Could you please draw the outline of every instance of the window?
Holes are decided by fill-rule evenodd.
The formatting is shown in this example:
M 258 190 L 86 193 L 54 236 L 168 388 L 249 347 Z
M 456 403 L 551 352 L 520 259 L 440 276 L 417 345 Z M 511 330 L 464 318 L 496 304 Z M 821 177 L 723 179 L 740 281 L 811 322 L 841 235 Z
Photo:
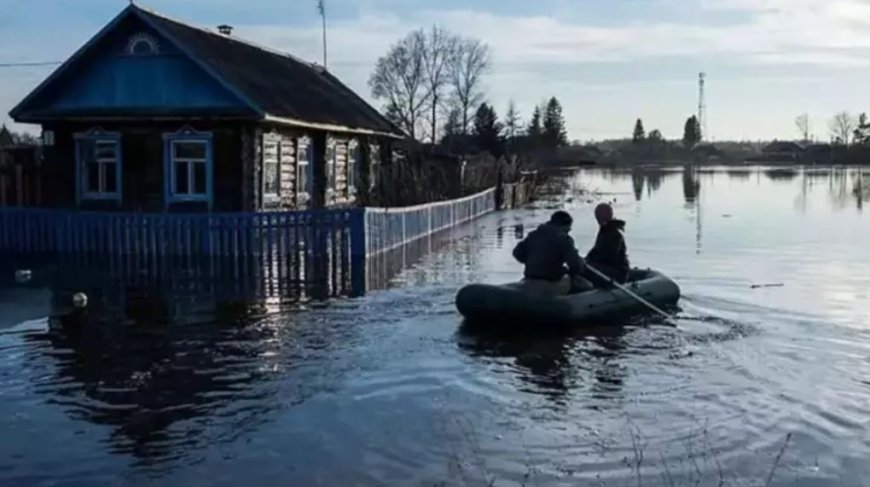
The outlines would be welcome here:
M 77 189 L 80 199 L 100 199 L 121 200 L 121 161 L 120 138 L 118 134 L 101 133 L 93 131 L 88 133 L 76 135 L 77 155 L 77 168 L 78 180 Z
M 358 172 L 360 157 L 360 151 L 358 142 L 354 140 L 349 143 L 348 150 L 347 175 L 347 187 L 348 195 L 353 195 L 356 191 L 356 185 L 358 178 Z
M 279 198 L 280 194 L 280 157 L 281 149 L 278 135 L 264 135 L 262 158 L 262 168 L 263 190 L 264 200 L 275 200 Z
M 369 151 L 369 186 L 370 190 L 375 188 L 377 183 L 377 177 L 380 170 L 380 148 L 376 145 L 371 145 Z
M 164 135 L 166 150 L 166 192 L 167 202 L 180 201 L 202 201 L 211 203 L 212 187 L 212 134 L 195 132 L 188 130 L 177 133 Z
M 310 195 L 311 191 L 311 183 L 313 179 L 311 172 L 312 167 L 310 163 L 313 159 L 313 146 L 308 138 L 300 138 L 297 142 L 297 168 L 296 185 L 297 195 Z
M 335 143 L 334 141 L 330 141 L 327 145 L 326 156 L 324 160 L 326 166 L 327 184 L 328 191 L 334 191 L 336 184 L 336 157 L 337 153 Z

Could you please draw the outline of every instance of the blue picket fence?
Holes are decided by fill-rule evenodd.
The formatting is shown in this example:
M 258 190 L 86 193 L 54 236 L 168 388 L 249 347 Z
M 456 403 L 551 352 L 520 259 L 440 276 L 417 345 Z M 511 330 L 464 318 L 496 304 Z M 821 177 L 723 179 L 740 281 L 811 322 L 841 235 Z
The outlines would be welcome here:
M 56 256 L 72 260 L 77 264 L 91 264 L 122 268 L 133 274 L 142 269 L 200 265 L 205 259 L 213 272 L 223 275 L 263 275 L 283 283 L 317 283 L 329 287 L 333 295 L 343 290 L 365 288 L 367 258 L 385 252 L 434 233 L 471 220 L 495 209 L 495 190 L 490 190 L 460 199 L 405 208 L 367 208 L 261 213 L 224 213 L 190 214 L 93 212 L 29 208 L 0 208 L 0 252 L 19 255 Z

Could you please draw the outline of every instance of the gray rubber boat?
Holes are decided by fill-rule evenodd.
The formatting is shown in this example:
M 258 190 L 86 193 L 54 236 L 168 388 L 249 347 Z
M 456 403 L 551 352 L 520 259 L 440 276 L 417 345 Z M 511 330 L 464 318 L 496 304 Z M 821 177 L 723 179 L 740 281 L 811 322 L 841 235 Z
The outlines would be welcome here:
M 598 289 L 580 293 L 558 296 L 551 296 L 531 293 L 520 282 L 500 285 L 471 284 L 461 288 L 456 297 L 456 308 L 470 322 L 481 322 L 520 323 L 528 321 L 567 324 L 577 324 L 606 321 L 621 317 L 650 312 L 648 308 L 618 288 Z M 679 285 L 657 271 L 636 269 L 630 272 L 629 281 L 623 286 L 655 305 L 662 307 L 676 304 L 680 297 Z

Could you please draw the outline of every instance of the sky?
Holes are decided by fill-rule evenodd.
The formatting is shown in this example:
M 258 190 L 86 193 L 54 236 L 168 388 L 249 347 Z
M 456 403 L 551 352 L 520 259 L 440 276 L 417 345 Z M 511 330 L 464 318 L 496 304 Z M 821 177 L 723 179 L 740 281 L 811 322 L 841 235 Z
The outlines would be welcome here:
M 795 139 L 799 136 L 793 120 L 805 111 L 810 116 L 812 133 L 818 139 L 829 140 L 828 120 L 840 110 L 856 114 L 870 108 L 870 91 L 863 86 L 870 75 L 870 0 L 327 0 L 330 70 L 374 105 L 367 81 L 377 58 L 409 31 L 437 24 L 463 36 L 480 38 L 492 48 L 492 63 L 485 79 L 486 98 L 502 114 L 512 98 L 526 121 L 535 105 L 554 95 L 562 102 L 570 139 L 586 141 L 630 136 L 636 119 L 641 117 L 648 132 L 658 127 L 667 138 L 681 138 L 684 121 L 698 110 L 698 72 L 706 72 L 707 135 L 709 140 Z M 128 4 L 128 0 L 0 0 L 0 63 L 63 61 Z M 322 62 L 320 21 L 314 0 L 137 0 L 138 4 L 195 25 L 212 27 L 225 23 L 235 26 L 233 34 L 314 62 Z M 50 66 L 35 67 L 0 67 L 0 121 L 17 129 L 39 130 L 32 126 L 14 125 L 7 112 L 55 68 Z

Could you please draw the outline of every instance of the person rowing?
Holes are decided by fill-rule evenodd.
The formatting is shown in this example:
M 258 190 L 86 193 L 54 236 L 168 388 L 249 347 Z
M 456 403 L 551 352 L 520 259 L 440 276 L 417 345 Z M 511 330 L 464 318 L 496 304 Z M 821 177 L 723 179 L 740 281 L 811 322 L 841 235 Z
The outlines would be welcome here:
M 566 211 L 555 211 L 547 223 L 542 224 L 515 247 L 513 251 L 514 258 L 525 266 L 523 283 L 525 287 L 545 293 L 559 295 L 587 291 L 597 287 L 608 287 L 612 284 L 597 273 L 587 268 L 587 263 L 617 283 L 625 283 L 628 277 L 629 265 L 625 241 L 622 233 L 626 222 L 614 218 L 613 208 L 608 204 L 602 203 L 595 208 L 594 215 L 600 227 L 594 246 L 588 253 L 585 260 L 580 257 L 570 233 L 574 220 Z

